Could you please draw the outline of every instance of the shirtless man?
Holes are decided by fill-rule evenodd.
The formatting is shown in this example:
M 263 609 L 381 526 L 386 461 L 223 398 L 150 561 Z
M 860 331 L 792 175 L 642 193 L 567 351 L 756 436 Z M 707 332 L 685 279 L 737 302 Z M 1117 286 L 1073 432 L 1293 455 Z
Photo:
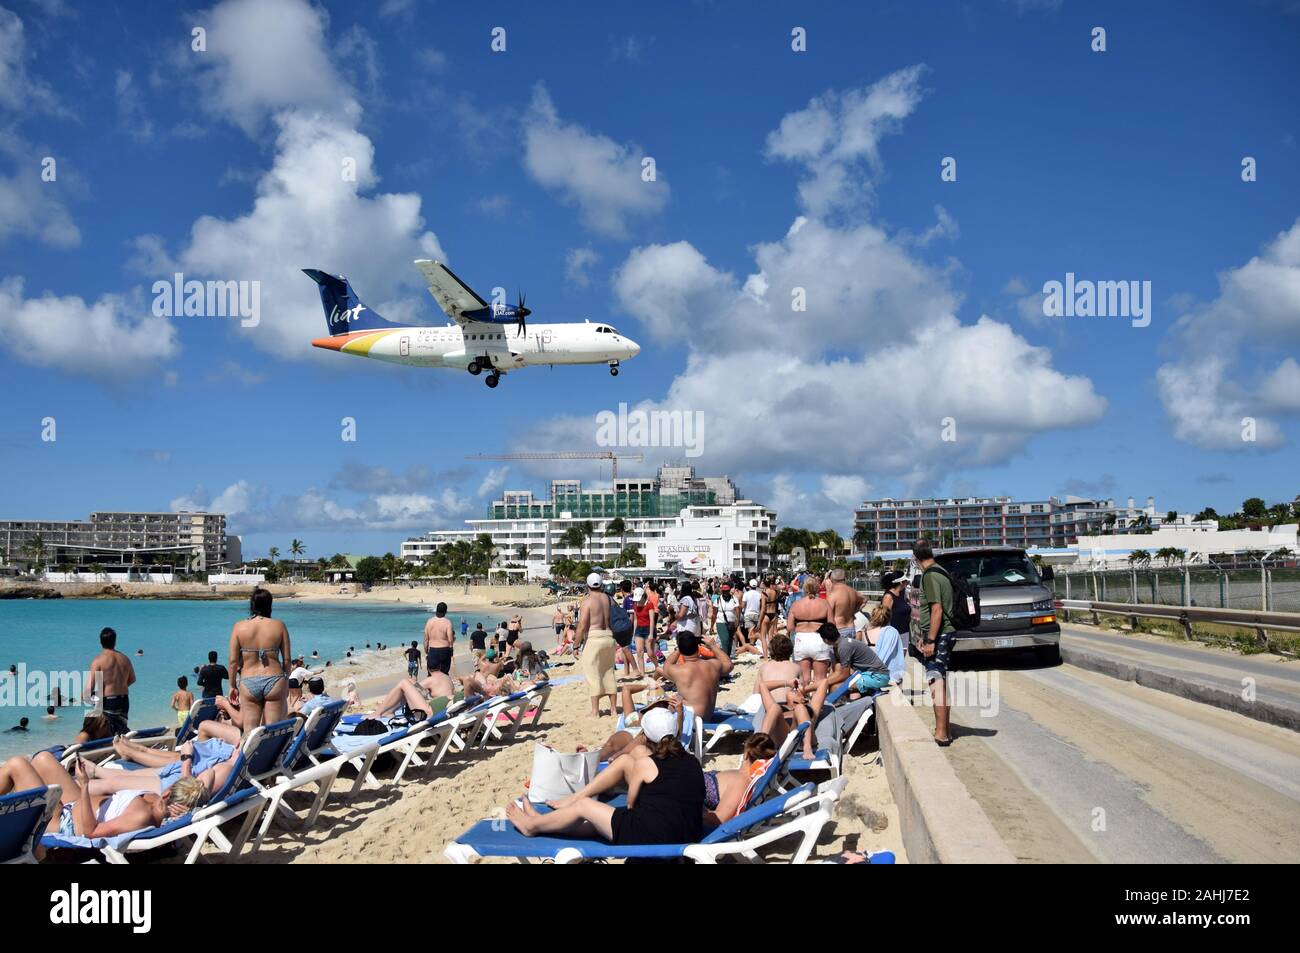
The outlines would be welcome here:
M 117 634 L 112 628 L 106 627 L 100 632 L 101 651 L 93 660 L 90 667 L 90 683 L 83 693 L 83 699 L 88 698 L 93 691 L 98 693 L 104 715 L 109 719 L 114 735 L 128 733 L 129 699 L 129 687 L 136 679 L 134 668 L 129 658 L 115 649 Z
M 690 707 L 697 717 L 709 720 L 713 717 L 720 680 L 732 671 L 733 661 L 711 640 L 703 640 L 692 632 L 687 631 L 677 634 L 677 649 L 664 662 L 663 669 L 665 676 L 674 683 L 685 704 Z M 702 645 L 707 645 L 712 654 L 711 658 L 703 656 L 700 650 Z
M 851 586 L 846 583 L 844 569 L 838 568 L 832 571 L 829 576 L 826 600 L 829 604 L 831 613 L 831 620 L 839 631 L 841 638 L 852 640 L 855 636 L 854 617 L 866 600 Z
M 829 670 L 833 652 L 820 638 L 819 629 L 822 624 L 831 620 L 831 612 L 828 600 L 818 598 L 820 580 L 811 573 L 804 578 L 803 588 L 804 596 L 791 605 L 787 619 L 787 631 L 793 639 L 794 649 L 793 660 L 799 664 L 803 684 L 824 681 Z
M 610 628 L 610 600 L 604 591 L 600 574 L 593 571 L 588 578 L 588 591 L 579 605 L 575 647 L 575 654 L 581 656 L 580 666 L 587 682 L 592 715 L 598 717 L 601 698 L 609 698 L 611 716 L 615 714 L 617 684 L 614 669 L 614 660 L 618 647 Z
M 423 681 L 416 683 L 407 678 L 401 679 L 381 701 L 370 717 L 381 718 L 395 712 L 404 704 L 409 708 L 423 714 L 426 719 L 433 716 L 435 710 L 442 711 L 451 703 L 455 693 L 454 683 L 448 675 L 434 668 Z
M 426 622 L 423 635 L 423 645 L 426 655 L 427 672 L 431 675 L 436 672 L 446 674 L 450 672 L 454 648 L 455 633 L 450 620 L 446 618 L 447 606 L 445 602 L 439 602 L 436 607 L 435 615 Z

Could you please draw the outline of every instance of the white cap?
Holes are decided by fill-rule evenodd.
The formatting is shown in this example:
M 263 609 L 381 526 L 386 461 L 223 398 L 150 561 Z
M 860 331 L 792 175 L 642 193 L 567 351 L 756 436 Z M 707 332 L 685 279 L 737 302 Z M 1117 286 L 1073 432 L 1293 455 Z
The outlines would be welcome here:
M 633 600 L 639 602 L 645 597 L 645 591 L 643 587 L 636 587 L 633 592 Z
M 589 588 L 599 588 L 603 586 L 604 582 L 603 578 L 599 572 L 591 572 L 587 578 L 587 584 Z
M 758 582 L 757 578 L 751 578 L 748 583 L 749 588 L 757 588 Z
M 653 743 L 657 743 L 665 737 L 675 735 L 677 727 L 677 717 L 675 713 L 665 707 L 656 707 L 644 713 L 641 718 L 640 723 L 647 740 Z

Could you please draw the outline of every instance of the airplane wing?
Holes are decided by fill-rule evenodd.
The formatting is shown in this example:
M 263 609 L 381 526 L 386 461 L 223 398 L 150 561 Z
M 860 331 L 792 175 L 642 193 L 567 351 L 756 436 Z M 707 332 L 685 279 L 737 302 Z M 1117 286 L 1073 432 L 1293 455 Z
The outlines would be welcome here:
M 465 323 L 462 313 L 488 307 L 487 303 L 442 263 L 434 260 L 421 259 L 414 262 L 423 275 L 431 295 L 447 316 L 458 323 Z

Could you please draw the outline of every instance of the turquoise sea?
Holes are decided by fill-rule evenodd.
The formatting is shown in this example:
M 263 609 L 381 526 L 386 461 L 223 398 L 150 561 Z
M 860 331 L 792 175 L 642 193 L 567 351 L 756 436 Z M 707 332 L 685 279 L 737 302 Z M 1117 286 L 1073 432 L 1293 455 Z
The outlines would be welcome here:
M 189 676 L 191 691 L 198 695 L 193 676 L 194 667 L 206 663 L 208 651 L 217 650 L 220 662 L 226 665 L 230 628 L 248 614 L 245 601 L 99 600 L 0 600 L 0 679 L 6 678 L 10 665 L 26 665 L 28 672 L 85 671 L 99 648 L 99 631 L 107 625 L 118 631 L 118 649 L 132 658 L 138 680 L 131 690 L 131 726 L 135 728 L 176 724 L 169 702 L 179 675 Z M 366 643 L 394 645 L 420 639 L 428 611 L 417 606 L 312 604 L 284 601 L 276 604 L 274 614 L 287 624 L 294 652 L 309 657 L 308 667 L 324 666 L 325 660 L 340 661 L 351 647 L 364 656 Z M 80 726 L 85 709 L 69 707 L 59 709 L 60 718 L 53 722 L 43 721 L 44 706 L 19 707 L 6 704 L 0 708 L 0 755 L 27 754 L 51 745 L 69 742 Z M 479 614 L 450 613 L 456 627 L 463 617 L 472 629 L 479 620 L 491 630 L 499 619 Z M 7 731 L 24 716 L 31 719 L 28 733 Z M 310 660 L 311 652 L 319 652 L 319 660 Z

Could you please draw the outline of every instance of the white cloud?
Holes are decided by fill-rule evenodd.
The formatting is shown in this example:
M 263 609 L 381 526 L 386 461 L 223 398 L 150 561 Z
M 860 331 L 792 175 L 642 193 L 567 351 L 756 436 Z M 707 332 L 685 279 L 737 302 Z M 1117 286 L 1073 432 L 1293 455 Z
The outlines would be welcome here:
M 1285 435 L 1272 414 L 1300 413 L 1300 399 L 1290 387 L 1300 381 L 1294 359 L 1287 358 L 1271 370 L 1251 361 L 1265 361 L 1270 353 L 1294 351 L 1300 339 L 1300 218 L 1288 230 L 1277 234 L 1260 255 L 1219 275 L 1220 293 L 1214 300 L 1181 316 L 1170 336 L 1176 357 L 1157 369 L 1156 380 L 1160 397 L 1177 439 L 1208 449 L 1250 450 L 1273 447 L 1285 442 Z M 1243 417 L 1253 418 L 1255 441 L 1243 440 Z
M 687 241 L 635 248 L 616 271 L 612 282 L 619 307 L 639 320 L 652 338 L 678 346 L 686 361 L 661 398 L 641 402 L 628 410 L 701 412 L 705 417 L 702 456 L 691 461 L 705 472 L 738 474 L 744 492 L 782 511 L 781 523 L 839 524 L 872 488 L 863 474 L 896 478 L 910 486 L 933 485 L 963 468 L 1002 465 L 1047 431 L 1092 425 L 1105 413 L 1106 403 L 1086 377 L 1065 374 L 1054 367 L 1050 350 L 1032 345 L 1007 325 L 986 316 L 967 326 L 954 317 L 962 301 L 950 282 L 951 265 L 936 269 L 916 256 L 926 240 L 956 230 L 946 214 L 936 210 L 937 226 L 921 237 L 888 233 L 829 190 L 808 206 L 822 213 L 798 217 L 781 239 L 752 245 L 755 269 L 741 279 L 714 266 Z M 784 120 L 769 141 L 769 153 L 806 163 L 820 183 L 830 174 L 852 183 L 860 165 L 877 166 L 876 140 L 916 105 L 916 67 L 860 91 L 827 94 Z M 518 439 L 522 446 L 539 448 L 590 445 L 597 431 L 592 417 L 565 417 L 550 421 Z M 681 456 L 681 449 L 640 448 L 650 464 Z M 956 440 L 945 440 L 945 417 L 952 418 Z M 807 310 L 791 308 L 800 291 Z
M 266 118 L 284 109 L 310 110 L 355 118 L 359 109 L 350 90 L 333 67 L 325 37 L 326 17 L 303 0 L 226 0 L 195 18 L 207 30 L 207 52 L 191 52 L 187 44 L 181 63 L 193 68 L 207 109 L 236 123 L 251 135 L 255 135 Z
M 46 156 L 29 144 L 14 136 L 10 138 L 0 138 L 0 154 L 13 163 L 14 171 L 11 176 L 0 174 L 0 244 L 12 237 L 31 237 L 50 247 L 59 248 L 75 248 L 81 243 L 81 233 L 62 200 L 70 185 L 65 171 L 55 166 L 59 178 L 52 182 L 42 181 L 43 160 Z
M 349 85 L 334 71 L 325 34 L 324 14 L 302 0 L 227 0 L 209 12 L 209 65 L 199 65 L 196 78 L 211 109 L 252 133 L 262 127 L 267 116 L 276 133 L 273 165 L 259 177 L 252 209 L 231 219 L 205 215 L 193 223 L 187 243 L 173 257 L 153 238 L 137 241 L 137 267 L 170 264 L 190 277 L 260 282 L 261 324 L 237 330 L 251 345 L 278 356 L 299 359 L 317 357 L 309 341 L 324 334 L 325 325 L 315 288 L 299 269 L 311 266 L 350 276 L 359 295 L 374 308 L 387 303 L 399 314 L 419 314 L 413 299 L 400 297 L 402 289 L 416 289 L 419 280 L 410 263 L 416 257 L 447 258 L 433 233 L 426 230 L 417 193 L 379 193 L 373 143 L 356 128 L 361 116 Z M 353 47 L 364 52 L 366 37 L 349 33 Z
M 591 283 L 590 269 L 600 260 L 600 255 L 589 247 L 569 249 L 566 254 L 565 271 L 566 279 L 577 288 L 588 288 Z
M 145 110 L 139 87 L 135 82 L 132 74 L 124 69 L 116 72 L 114 86 L 119 124 L 134 138 L 141 140 L 153 139 L 154 127 Z
M 804 109 L 785 115 L 778 128 L 769 134 L 766 145 L 767 156 L 803 164 L 807 174 L 799 186 L 799 198 L 809 214 L 824 215 L 835 209 L 854 206 L 870 192 L 870 175 L 880 170 L 879 141 L 886 135 L 897 130 L 901 121 L 915 109 L 925 94 L 919 83 L 926 68 L 919 64 L 899 70 L 869 86 L 840 92 L 831 91 L 812 99 Z
M 28 55 L 24 22 L 18 15 L 4 7 L 0 7 L 0 111 L 22 114 L 47 114 L 68 118 L 72 115 L 61 105 L 51 86 L 27 72 Z
M 590 132 L 578 125 L 561 121 L 546 87 L 539 84 L 534 89 L 531 103 L 524 119 L 524 168 L 533 179 L 546 188 L 556 191 L 564 201 L 576 205 L 583 224 L 597 232 L 614 237 L 625 235 L 627 218 L 655 214 L 662 210 L 669 196 L 669 188 L 661 173 L 653 182 L 642 181 L 643 150 L 635 146 L 621 145 L 603 135 Z
M 487 497 L 503 487 L 509 470 L 509 466 L 502 466 L 489 470 L 478 487 L 476 494 L 479 498 Z
M 362 496 L 351 502 L 334 497 L 315 487 L 310 487 L 300 494 L 275 497 L 265 488 L 241 480 L 230 485 L 213 499 L 201 488 L 171 501 L 171 510 L 202 510 L 226 513 L 231 531 L 241 533 L 274 531 L 299 532 L 314 529 L 408 531 L 458 523 L 471 513 L 473 502 L 450 486 L 435 494 L 408 492 L 380 492 Z
M 173 325 L 167 319 L 153 316 L 147 303 L 135 302 L 117 295 L 104 295 L 92 304 L 77 296 L 57 296 L 47 293 L 39 297 L 26 297 L 23 278 L 11 276 L 0 280 L 0 340 L 15 358 L 31 365 L 86 375 L 106 382 L 121 382 L 155 373 L 158 364 L 174 356 L 179 350 Z

